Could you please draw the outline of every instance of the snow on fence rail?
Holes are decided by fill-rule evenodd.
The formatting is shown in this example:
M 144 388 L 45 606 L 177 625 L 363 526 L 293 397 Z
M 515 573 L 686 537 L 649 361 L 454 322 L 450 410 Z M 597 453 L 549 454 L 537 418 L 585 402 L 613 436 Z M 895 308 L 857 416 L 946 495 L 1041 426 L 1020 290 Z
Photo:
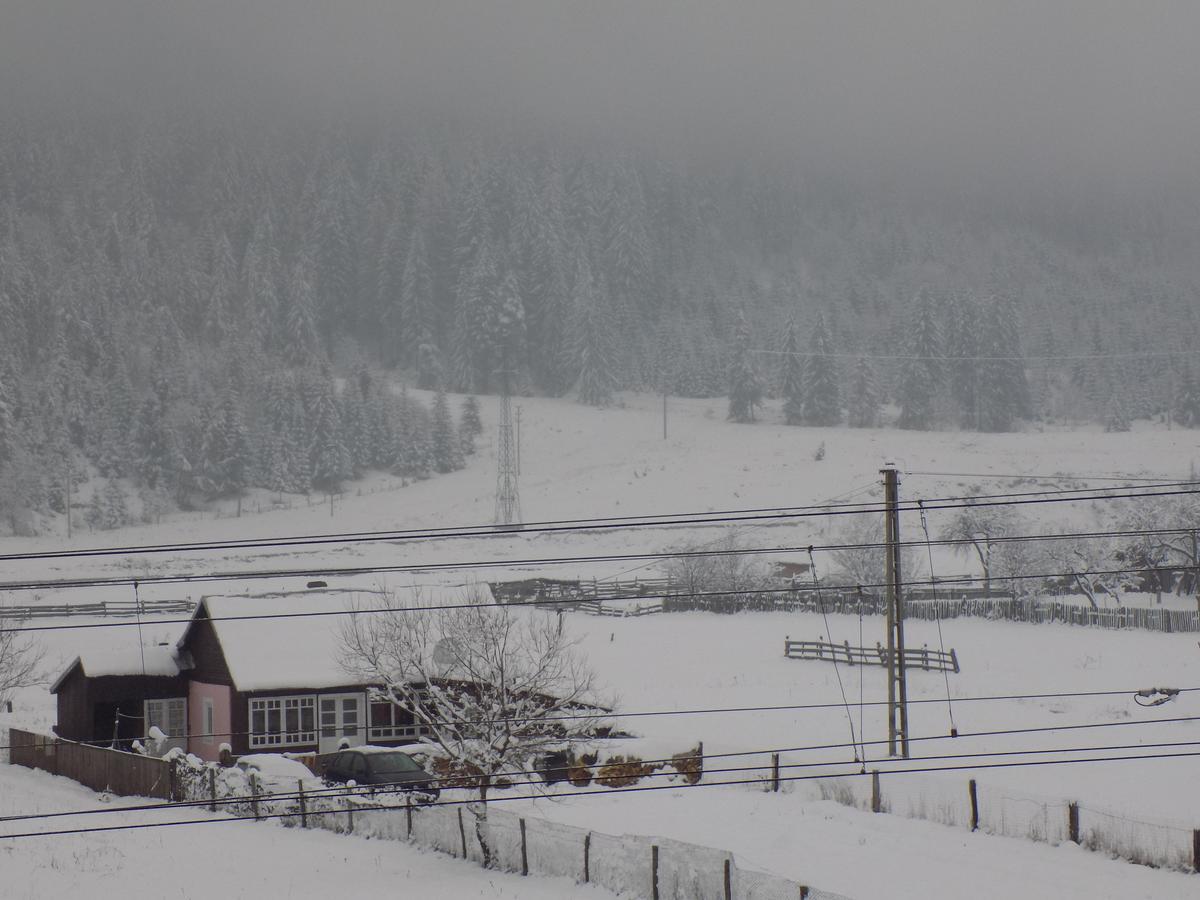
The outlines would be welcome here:
M 785 657 L 789 659 L 841 661 L 851 665 L 867 665 L 888 666 L 889 651 L 878 643 L 871 648 L 851 646 L 848 641 L 841 644 L 819 641 L 793 640 L 785 636 Z M 906 647 L 903 652 L 903 658 L 906 666 L 913 669 L 951 672 L 956 674 L 960 671 L 956 653 L 952 647 L 949 651 L 931 650 L 927 647 Z
M 189 600 L 109 601 L 88 603 L 11 605 L 0 606 L 0 619 L 55 618 L 81 616 L 106 617 L 129 617 L 148 614 L 176 612 L 191 613 L 196 604 Z
M 965 617 L 1044 624 L 1053 623 L 1114 629 L 1139 629 L 1170 633 L 1200 633 L 1200 611 L 1128 606 L 1097 609 L 1059 600 L 1007 597 L 984 598 L 906 599 L 905 618 L 931 621 Z M 664 596 L 662 603 L 665 612 L 706 611 L 724 613 L 747 611 L 802 611 L 865 615 L 883 615 L 887 611 L 883 598 L 851 591 L 823 590 L 820 596 L 810 591 L 773 594 L 732 593 L 713 597 L 692 597 Z
M 1001 836 L 1027 839 L 1057 845 L 1069 842 L 1134 863 L 1173 870 L 1200 872 L 1200 829 L 1183 822 L 1149 822 L 1069 800 L 1030 795 L 1005 787 L 925 773 L 873 773 L 872 778 L 821 779 L 815 783 L 819 797 L 864 810 L 924 820 Z

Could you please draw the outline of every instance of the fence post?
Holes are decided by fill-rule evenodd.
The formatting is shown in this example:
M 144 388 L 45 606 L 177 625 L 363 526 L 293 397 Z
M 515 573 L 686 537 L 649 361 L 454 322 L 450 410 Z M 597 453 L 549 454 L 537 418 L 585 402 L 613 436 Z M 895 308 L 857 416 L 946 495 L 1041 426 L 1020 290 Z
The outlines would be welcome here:
M 1068 805 L 1068 840 L 1079 845 L 1080 842 L 1079 813 L 1079 807 L 1077 802 L 1071 801 Z
M 406 814 L 407 838 L 411 841 L 413 819 L 412 815 L 413 811 L 413 803 L 411 794 L 407 797 L 406 804 Z
M 465 833 L 465 828 L 462 813 L 462 809 L 460 806 L 457 811 L 458 815 L 458 820 L 460 835 L 462 855 L 463 860 L 467 859 L 467 847 Z
M 652 888 L 652 900 L 660 900 L 659 887 L 659 846 L 655 844 L 651 848 Z
M 583 855 L 583 883 L 590 883 L 590 856 L 591 832 L 585 833 Z
M 780 789 L 780 767 L 779 754 L 776 752 L 771 754 L 772 786 L 771 791 L 778 793 Z
M 975 779 L 970 779 L 968 785 L 971 810 L 971 831 L 977 831 L 979 823 L 979 814 L 977 794 L 977 785 Z
M 953 669 L 952 669 L 955 674 L 959 674 L 959 666 L 956 654 L 956 650 L 953 648 L 951 648 L 950 653 L 951 661 Z
M 809 887 L 802 885 L 799 888 L 799 894 L 800 900 L 807 900 L 809 893 Z
M 526 821 L 522 816 L 519 821 L 521 840 L 521 872 L 522 876 L 528 876 L 527 838 L 526 827 Z
M 354 822 L 352 800 L 348 794 L 345 798 L 345 802 L 347 813 L 347 818 L 348 834 L 354 834 Z
M 881 813 L 882 803 L 880 781 L 880 774 L 878 770 L 872 770 L 871 776 L 872 784 L 871 808 L 873 813 Z
M 731 859 L 727 857 L 724 861 L 723 881 L 724 891 L 724 900 L 732 900 Z
M 303 780 L 298 779 L 298 794 L 300 818 L 302 828 L 307 828 L 307 806 L 305 793 L 303 785 Z
M 1200 829 L 1193 830 L 1193 870 L 1200 874 Z
M 209 778 L 210 811 L 215 813 L 217 809 L 216 768 L 211 768 L 208 770 Z
M 252 770 L 249 777 L 251 796 L 251 802 L 253 815 L 256 821 L 260 819 L 259 792 L 259 787 L 257 774 Z

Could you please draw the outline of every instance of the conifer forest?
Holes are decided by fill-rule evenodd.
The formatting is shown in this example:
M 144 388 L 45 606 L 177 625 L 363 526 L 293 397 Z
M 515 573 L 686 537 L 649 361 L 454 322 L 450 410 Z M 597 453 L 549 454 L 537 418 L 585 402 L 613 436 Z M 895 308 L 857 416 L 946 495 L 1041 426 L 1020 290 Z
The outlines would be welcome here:
M 1200 278 L 1188 253 L 1195 225 L 1165 204 L 1020 198 L 1006 204 L 808 175 L 803 164 L 718 162 L 619 140 L 578 142 L 567 136 L 405 114 L 340 129 L 263 115 L 252 123 L 189 112 L 175 116 L 12 116 L 0 130 L 0 504 L 6 529 L 34 533 L 43 514 L 61 511 L 71 485 L 102 477 L 88 524 L 107 528 L 255 488 L 278 492 L 331 492 L 370 469 L 417 479 L 461 467 L 480 429 L 476 396 L 497 393 L 506 380 L 517 393 L 572 397 L 585 404 L 606 406 L 627 390 L 728 399 L 728 418 L 751 423 L 765 398 L 778 398 L 787 424 L 1005 431 L 1058 422 L 1127 430 L 1134 419 L 1170 419 L 1176 427 L 1200 426 L 1200 353 L 1190 356 L 1200 322 Z

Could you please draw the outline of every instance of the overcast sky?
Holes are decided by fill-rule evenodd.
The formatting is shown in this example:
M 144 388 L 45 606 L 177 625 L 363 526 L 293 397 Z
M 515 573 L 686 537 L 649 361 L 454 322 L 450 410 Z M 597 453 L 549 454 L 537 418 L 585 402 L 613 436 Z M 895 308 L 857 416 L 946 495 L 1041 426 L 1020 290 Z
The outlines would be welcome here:
M 0 90 L 51 108 L 64 98 L 154 98 L 188 106 L 199 97 L 220 103 L 239 95 L 320 111 L 373 110 L 381 100 L 547 121 L 739 153 L 746 150 L 838 160 L 859 169 L 1053 177 L 1085 173 L 1123 183 L 1194 180 L 1200 156 L 1200 2 L 894 0 L 812 3 L 795 0 L 271 0 L 0 0 Z

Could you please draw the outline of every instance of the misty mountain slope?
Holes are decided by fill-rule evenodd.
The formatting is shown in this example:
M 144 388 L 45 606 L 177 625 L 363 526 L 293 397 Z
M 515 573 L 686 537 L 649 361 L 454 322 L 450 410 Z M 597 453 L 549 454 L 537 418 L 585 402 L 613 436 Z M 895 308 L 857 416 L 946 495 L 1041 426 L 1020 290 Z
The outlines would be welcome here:
M 495 393 L 506 378 L 519 390 L 604 406 L 618 389 L 661 390 L 680 396 L 783 395 L 794 402 L 793 424 L 895 423 L 904 428 L 962 427 L 1006 432 L 1027 419 L 1100 421 L 1115 431 L 1144 416 L 1200 423 L 1200 374 L 1193 371 L 1198 289 L 1191 249 L 1198 232 L 1185 204 L 1164 209 L 1099 195 L 1082 204 L 1048 195 L 922 194 L 793 166 L 699 159 L 619 141 L 585 142 L 560 134 L 408 116 L 330 132 L 282 115 L 256 118 L 146 115 L 136 118 L 14 116 L 0 140 L 0 504 L 12 531 L 38 531 L 46 514 L 61 512 L 68 487 L 98 473 L 112 482 L 93 524 L 104 527 L 258 489 L 325 492 L 373 467 L 408 475 L 457 463 L 427 461 L 426 412 L 378 394 L 379 368 L 394 368 L 419 387 Z

